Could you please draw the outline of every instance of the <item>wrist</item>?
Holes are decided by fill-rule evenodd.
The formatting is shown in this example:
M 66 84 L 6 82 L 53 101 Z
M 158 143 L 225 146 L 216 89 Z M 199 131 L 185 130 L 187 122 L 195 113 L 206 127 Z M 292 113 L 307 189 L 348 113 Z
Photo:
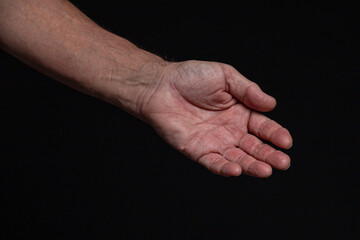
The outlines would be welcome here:
M 91 94 L 101 99 L 121 108 L 126 111 L 139 118 L 146 121 L 146 117 L 144 115 L 144 107 L 152 94 L 162 81 L 162 76 L 165 70 L 170 63 L 155 55 L 138 48 L 125 40 L 125 42 L 123 40 L 118 45 L 105 48 L 104 56 L 108 56 L 106 63 L 102 64 L 102 68 L 95 80 L 96 85 Z

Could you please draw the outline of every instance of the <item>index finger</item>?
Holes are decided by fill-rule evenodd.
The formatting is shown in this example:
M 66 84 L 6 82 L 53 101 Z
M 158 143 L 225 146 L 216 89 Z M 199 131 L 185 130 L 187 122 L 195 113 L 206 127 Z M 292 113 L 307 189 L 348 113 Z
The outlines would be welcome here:
M 272 120 L 260 113 L 256 112 L 252 112 L 250 116 L 248 127 L 249 131 L 259 137 L 267 141 L 269 141 L 275 145 L 282 148 L 288 149 L 292 146 L 293 140 L 288 130 L 273 120 Z

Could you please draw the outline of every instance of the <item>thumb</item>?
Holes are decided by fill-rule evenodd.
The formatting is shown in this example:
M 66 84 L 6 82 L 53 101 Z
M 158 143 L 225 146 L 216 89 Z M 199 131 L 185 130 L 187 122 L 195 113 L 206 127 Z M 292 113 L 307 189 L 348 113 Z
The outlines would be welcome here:
M 276 106 L 276 102 L 275 98 L 263 92 L 257 84 L 249 80 L 238 72 L 236 69 L 229 65 L 226 65 L 224 68 L 226 82 L 228 86 L 228 92 L 248 107 L 258 111 L 264 112 L 272 110 Z

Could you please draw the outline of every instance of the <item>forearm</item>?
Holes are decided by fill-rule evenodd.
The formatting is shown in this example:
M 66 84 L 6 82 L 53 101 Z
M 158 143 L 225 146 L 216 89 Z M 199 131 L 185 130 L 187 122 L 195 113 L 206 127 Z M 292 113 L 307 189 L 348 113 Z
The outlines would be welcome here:
M 118 106 L 140 117 L 138 108 L 142 101 L 149 84 L 154 84 L 153 80 L 165 63 L 161 58 L 140 49 L 128 41 L 105 30 L 98 26 L 67 1 L 61 0 L 0 0 L 0 44 L 3 49 L 29 65 L 61 82 L 85 93 L 95 96 Z

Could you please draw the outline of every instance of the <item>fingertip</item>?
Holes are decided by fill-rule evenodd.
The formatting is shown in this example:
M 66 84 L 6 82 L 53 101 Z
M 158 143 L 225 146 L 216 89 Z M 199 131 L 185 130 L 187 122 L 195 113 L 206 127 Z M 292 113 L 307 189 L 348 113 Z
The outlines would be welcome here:
M 277 150 L 278 151 L 275 151 L 266 157 L 265 161 L 273 167 L 279 170 L 286 170 L 290 164 L 290 160 L 291 161 L 289 156 L 281 151 Z
M 273 97 L 267 94 L 266 94 L 269 100 L 268 99 L 269 105 L 268 103 L 269 109 L 269 111 L 273 110 L 276 106 L 277 104 L 277 100 Z
M 230 177 L 233 176 L 237 176 L 241 175 L 242 171 L 242 169 L 238 164 L 231 162 L 230 162 L 224 166 L 223 167 L 221 170 L 220 174 L 224 176 Z
M 267 107 L 267 111 L 269 111 L 273 110 L 276 106 L 277 104 L 277 100 L 272 96 L 266 93 L 261 90 L 264 95 L 264 105 L 268 106 Z
M 287 167 L 287 168 L 284 169 L 284 171 L 288 170 L 291 166 L 291 165 L 290 163 Z
M 237 176 L 241 175 L 242 171 L 241 167 L 238 165 L 234 167 L 232 172 L 232 176 Z
M 268 112 L 274 110 L 277 104 L 277 102 L 275 98 L 271 96 L 266 94 L 267 96 L 266 95 L 267 100 L 264 101 L 262 109 L 258 110 L 259 111 L 264 112 Z
M 291 136 L 289 131 L 285 128 L 281 128 L 279 129 L 273 133 L 271 138 L 270 140 L 277 146 L 284 149 L 289 149 L 291 148 L 293 144 L 293 140 Z
M 261 172 L 260 172 L 258 177 L 263 178 L 267 178 L 271 176 L 272 174 L 272 167 L 268 165 L 265 167 L 264 166 Z
M 278 161 L 278 167 L 276 167 L 280 170 L 286 170 L 290 167 L 291 161 L 289 156 L 284 154 Z
M 258 111 L 265 112 L 267 112 L 273 110 L 276 106 L 277 102 L 275 98 L 265 93 L 256 85 L 253 85 L 255 86 L 249 88 L 248 91 L 248 96 L 245 100 L 244 103 L 248 106 Z
M 282 139 L 281 142 L 281 147 L 283 147 L 285 149 L 290 149 L 293 145 L 293 140 L 288 130 L 286 128 L 285 131 L 286 129 L 286 134 L 285 136 L 280 139 Z
M 255 161 L 249 169 L 248 168 L 247 175 L 248 175 L 260 178 L 267 178 L 271 176 L 272 174 L 272 167 L 268 164 L 264 162 L 259 161 Z

